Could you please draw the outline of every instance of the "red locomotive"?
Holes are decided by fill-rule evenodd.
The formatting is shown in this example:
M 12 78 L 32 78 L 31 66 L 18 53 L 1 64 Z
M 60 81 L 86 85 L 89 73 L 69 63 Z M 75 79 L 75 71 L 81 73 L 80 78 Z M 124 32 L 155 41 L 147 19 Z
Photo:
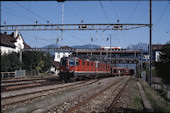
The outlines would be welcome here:
M 120 75 L 118 76 L 126 74 L 125 73 L 125 69 L 121 67 L 112 67 L 110 64 L 102 63 L 98 61 L 94 61 L 84 60 L 77 57 L 63 57 L 62 59 L 61 57 L 60 68 L 60 74 L 59 72 L 60 79 L 65 81 L 66 82 L 70 81 L 71 80 L 81 79 L 90 78 L 105 77 L 107 76 Z

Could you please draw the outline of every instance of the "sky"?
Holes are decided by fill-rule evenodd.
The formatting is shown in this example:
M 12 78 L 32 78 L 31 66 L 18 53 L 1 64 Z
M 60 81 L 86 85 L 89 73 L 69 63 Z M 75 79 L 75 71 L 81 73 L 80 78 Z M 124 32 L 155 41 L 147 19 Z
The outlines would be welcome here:
M 118 18 L 120 23 L 146 24 L 149 24 L 149 1 L 135 0 L 137 1 L 68 1 L 64 2 L 64 15 L 63 24 L 80 24 L 82 19 L 85 24 L 117 23 Z M 1 1 L 1 25 L 19 25 L 36 24 L 36 20 L 40 24 L 47 24 L 48 19 L 50 24 L 62 24 L 62 3 L 54 1 Z M 101 46 L 110 46 L 110 41 L 105 40 L 112 34 L 112 39 L 111 46 L 120 46 L 124 48 L 131 44 L 136 44 L 140 42 L 149 44 L 149 27 L 144 27 L 131 30 L 124 30 L 104 31 L 104 38 L 102 33 L 103 31 L 98 31 L 96 36 L 96 31 L 81 31 L 64 31 L 63 40 L 60 41 L 60 45 L 65 46 L 65 45 L 69 46 L 80 45 L 91 44 L 91 37 L 95 40 L 92 43 L 93 44 Z M 152 1 L 152 25 L 153 23 L 152 32 L 152 44 L 164 44 L 170 40 L 170 1 L 163 0 L 165 1 Z M 56 44 L 57 38 L 61 38 L 61 31 L 52 30 L 54 31 L 19 31 L 22 35 L 26 43 L 32 47 L 43 47 L 52 44 Z M 6 32 L 10 34 L 12 32 Z

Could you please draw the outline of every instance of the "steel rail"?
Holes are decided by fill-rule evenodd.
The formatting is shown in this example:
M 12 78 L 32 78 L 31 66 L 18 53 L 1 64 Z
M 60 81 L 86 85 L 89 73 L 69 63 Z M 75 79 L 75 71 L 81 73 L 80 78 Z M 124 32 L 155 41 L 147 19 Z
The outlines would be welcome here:
M 81 87 L 92 84 L 99 81 L 101 79 L 98 79 L 90 83 L 86 84 L 83 83 L 85 83 L 89 81 L 89 80 L 81 82 L 78 83 L 65 86 L 58 87 L 56 88 L 52 88 L 44 90 L 37 91 L 33 92 L 26 93 L 17 95 L 6 97 L 1 97 L 1 102 L 3 101 L 7 101 L 5 100 L 8 99 L 15 98 L 21 96 L 25 96 L 34 94 L 39 93 L 46 92 L 54 90 L 63 88 L 73 86 L 74 86 L 79 84 L 81 85 L 79 86 L 71 88 L 72 89 L 76 88 Z M 1 109 L 2 108 L 3 108 L 10 105 L 14 105 L 14 104 L 26 102 L 28 100 L 33 100 L 33 99 L 45 96 L 49 95 L 47 94 L 44 94 L 37 96 L 26 99 L 23 99 L 19 101 L 15 101 L 10 103 L 4 104 L 1 103 Z M 61 91 L 56 92 L 59 93 L 64 91 L 66 90 L 63 90 Z M 84 84 L 85 85 L 82 85 L 80 84 Z M 51 92 L 50 94 L 52 94 Z
M 132 76 L 126 81 L 126 82 L 119 92 L 116 96 L 112 103 L 107 110 L 106 113 L 112 113 L 114 109 L 115 109 L 118 102 L 118 101 L 125 90 L 126 87 Z
M 126 78 L 122 78 L 118 80 L 104 89 L 100 91 L 99 92 L 94 94 L 86 99 L 85 101 L 81 102 L 73 107 L 66 111 L 65 113 L 71 113 L 78 109 L 82 106 L 89 102 L 90 101 L 98 96 L 102 93 L 110 88 L 114 85 L 125 79 Z

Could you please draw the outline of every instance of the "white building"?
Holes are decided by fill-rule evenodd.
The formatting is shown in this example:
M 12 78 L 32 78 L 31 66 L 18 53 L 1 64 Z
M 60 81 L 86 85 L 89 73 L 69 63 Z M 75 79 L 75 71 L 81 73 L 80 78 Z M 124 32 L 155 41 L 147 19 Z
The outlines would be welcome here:
M 0 33 L 1 37 L 0 35 L 1 40 L 0 44 L 2 45 L 0 45 L 1 51 L 1 55 L 5 53 L 7 54 L 11 52 L 19 52 L 20 49 L 28 48 L 32 48 L 30 46 L 25 43 L 23 38 L 21 34 L 16 30 L 16 31 L 11 34 L 7 34 L 6 31 L 3 35 L 3 33 Z
M 152 47 L 152 53 L 153 61 L 157 62 L 160 61 L 160 56 L 162 52 L 161 52 L 163 48 L 164 45 L 158 44 L 153 44 Z
M 69 51 L 57 51 L 56 53 L 55 51 L 55 56 L 54 61 L 59 62 L 60 62 L 61 58 L 63 57 L 67 57 L 73 53 Z M 63 47 L 60 48 L 62 49 L 71 49 L 71 47 L 65 46 Z

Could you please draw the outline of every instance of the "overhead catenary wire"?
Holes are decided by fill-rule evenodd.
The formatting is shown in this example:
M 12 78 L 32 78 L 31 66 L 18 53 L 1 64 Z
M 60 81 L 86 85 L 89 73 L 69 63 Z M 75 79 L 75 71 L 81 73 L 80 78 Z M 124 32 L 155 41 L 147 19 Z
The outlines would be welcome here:
M 64 32 L 67 34 L 70 36 L 71 36 L 82 43 L 85 44 L 83 40 L 81 40 L 76 36 L 68 32 Z
M 127 23 L 128 23 L 135 13 L 139 5 L 140 1 L 140 0 L 136 3 L 136 5 L 133 10 L 128 19 L 127 18 Z
M 16 14 L 13 13 L 9 11 L 2 9 L 1 10 L 8 13 L 5 14 L 8 14 L 9 12 L 9 15 L 13 15 L 17 17 L 18 18 L 25 20 L 31 22 L 29 21 L 33 22 L 33 20 L 31 20 L 23 16 Z
M 119 18 L 115 7 L 113 3 L 113 1 L 110 1 L 113 9 L 117 18 L 117 21 L 119 21 Z
M 23 17 L 28 18 L 33 21 L 35 20 L 32 18 L 33 17 L 29 15 L 29 16 L 25 14 L 29 14 L 27 13 L 22 12 L 24 11 L 19 10 L 19 11 L 14 9 L 17 9 L 14 7 L 12 8 L 11 6 L 7 5 L 4 4 L 1 8 L 4 8 L 8 10 L 12 13 L 19 15 L 23 15 Z M 21 11 L 21 12 L 20 13 L 20 11 Z
M 1 7 L 1 11 L 2 10 L 11 14 L 17 17 L 21 17 L 22 19 L 27 20 L 31 22 L 34 22 L 33 18 L 29 17 L 26 15 L 24 15 L 24 14 L 10 8 L 6 7 L 5 6 L 5 10 L 4 7 Z
M 99 0 L 100 4 L 100 6 L 101 6 L 106 17 L 110 25 L 111 23 L 105 11 L 101 1 Z M 121 45 L 119 40 L 117 38 L 117 36 L 114 30 L 114 33 L 116 37 L 116 38 L 118 41 L 120 45 Z M 104 30 L 102 36 L 103 34 L 103 39 L 104 37 Z M 118 15 L 117 18 L 118 20 Z M 114 6 L 114 5 L 113 4 L 113 6 Z M 116 10 L 115 9 L 115 11 L 116 11 Z
M 110 23 L 110 21 L 106 13 L 102 4 L 101 0 L 99 0 L 100 4 L 101 7 L 103 11 L 108 22 Z
M 26 8 L 20 4 L 16 2 L 13 2 L 22 8 L 26 10 L 32 14 L 40 18 L 48 23 L 49 23 L 49 20 L 42 17 L 37 14 L 28 8 Z
M 153 26 L 152 30 L 154 30 L 159 23 L 162 18 L 164 15 L 168 7 L 170 2 L 168 2 L 161 14 L 158 20 L 154 26 Z

